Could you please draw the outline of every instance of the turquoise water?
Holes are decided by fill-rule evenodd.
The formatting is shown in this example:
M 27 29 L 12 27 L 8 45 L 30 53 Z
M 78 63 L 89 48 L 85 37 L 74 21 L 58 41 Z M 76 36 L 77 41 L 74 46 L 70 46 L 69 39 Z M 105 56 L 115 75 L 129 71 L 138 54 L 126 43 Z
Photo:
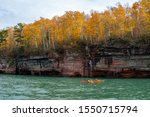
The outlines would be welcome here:
M 54 100 L 68 100 L 77 99 L 81 100 L 86 99 L 99 99 L 103 100 L 118 99 L 124 100 L 141 99 L 145 100 L 146 99 L 150 99 L 150 79 L 105 79 L 104 78 L 105 82 L 97 85 L 87 84 L 81 84 L 80 81 L 81 80 L 91 79 L 89 78 L 71 78 L 59 77 L 61 78 L 55 77 L 47 77 L 27 76 L 23 76 L 17 75 L 19 76 L 13 75 L 0 75 L 0 99 L 2 100 L 6 100 L 11 99 L 9 100 L 23 99 L 23 100 L 27 99 Z

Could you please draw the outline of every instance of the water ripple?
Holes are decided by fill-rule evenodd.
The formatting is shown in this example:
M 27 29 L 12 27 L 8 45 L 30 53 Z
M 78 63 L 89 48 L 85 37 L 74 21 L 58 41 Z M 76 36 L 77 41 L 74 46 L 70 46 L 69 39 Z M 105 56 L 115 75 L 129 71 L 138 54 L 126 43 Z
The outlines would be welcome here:
M 146 99 L 150 99 L 150 79 L 104 79 L 105 81 L 104 83 L 96 85 L 82 84 L 81 85 L 80 80 L 85 80 L 90 78 L 73 78 L 75 79 L 69 78 L 46 77 L 26 76 L 5 75 L 0 75 L 0 99 L 4 100 L 9 99 L 26 99 L 24 100 L 33 99 L 41 99 L 46 100 L 44 99 L 50 100 L 54 100 L 52 99 L 59 100 L 61 99 L 66 100 L 68 99 L 71 100 L 75 99 L 80 100 L 84 100 L 88 99 L 91 100 L 95 99 L 106 100 L 117 100 L 115 99 L 124 100 L 136 100 L 141 99 L 145 100 Z

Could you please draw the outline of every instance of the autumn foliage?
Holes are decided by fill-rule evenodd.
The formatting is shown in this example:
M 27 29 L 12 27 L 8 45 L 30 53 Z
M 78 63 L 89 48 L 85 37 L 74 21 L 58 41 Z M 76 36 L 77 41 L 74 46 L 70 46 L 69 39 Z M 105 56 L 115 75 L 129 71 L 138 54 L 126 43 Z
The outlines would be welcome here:
M 133 4 L 131 8 L 127 6 L 123 6 L 118 3 L 116 7 L 111 7 L 107 10 L 103 12 L 93 11 L 88 15 L 83 12 L 75 11 L 70 11 L 66 12 L 63 16 L 56 16 L 51 19 L 41 18 L 41 19 L 30 24 L 23 24 L 21 23 L 13 27 L 6 29 L 0 31 L 0 48 L 1 52 L 11 53 L 16 51 L 25 55 L 29 55 L 35 53 L 39 53 L 50 52 L 56 50 L 61 52 L 62 49 L 74 48 L 78 48 L 79 45 L 90 45 L 99 44 L 105 46 L 117 46 L 116 43 L 123 43 L 128 46 L 132 45 L 136 46 L 140 46 L 140 44 L 150 44 L 150 0 L 143 0 Z

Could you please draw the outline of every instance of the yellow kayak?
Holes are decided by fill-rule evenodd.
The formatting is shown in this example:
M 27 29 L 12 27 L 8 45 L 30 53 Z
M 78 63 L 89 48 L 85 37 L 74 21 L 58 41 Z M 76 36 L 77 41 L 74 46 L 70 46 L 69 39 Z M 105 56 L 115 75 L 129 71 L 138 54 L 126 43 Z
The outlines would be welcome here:
M 93 80 L 81 80 L 80 82 L 84 84 L 99 84 L 104 82 L 104 80 L 100 80 L 97 79 Z

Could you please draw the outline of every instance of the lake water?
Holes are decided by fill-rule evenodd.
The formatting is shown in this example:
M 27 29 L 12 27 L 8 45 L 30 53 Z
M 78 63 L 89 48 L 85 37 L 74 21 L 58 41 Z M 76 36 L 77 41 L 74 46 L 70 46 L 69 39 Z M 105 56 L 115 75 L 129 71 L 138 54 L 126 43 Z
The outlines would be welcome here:
M 84 79 L 84 80 L 91 79 L 89 78 L 77 78 L 57 77 L 47 77 L 27 76 L 23 76 L 17 75 L 19 76 L 13 75 L 0 75 L 0 99 L 3 100 L 8 100 L 8 99 L 12 100 L 21 99 L 25 100 L 29 99 L 48 100 L 70 100 L 74 99 L 81 100 L 87 99 L 91 100 L 95 99 L 106 100 L 117 99 L 122 100 L 141 99 L 145 100 L 146 99 L 150 99 L 150 79 L 105 79 L 104 78 L 105 82 L 97 85 L 87 84 L 81 84 L 80 81 Z

